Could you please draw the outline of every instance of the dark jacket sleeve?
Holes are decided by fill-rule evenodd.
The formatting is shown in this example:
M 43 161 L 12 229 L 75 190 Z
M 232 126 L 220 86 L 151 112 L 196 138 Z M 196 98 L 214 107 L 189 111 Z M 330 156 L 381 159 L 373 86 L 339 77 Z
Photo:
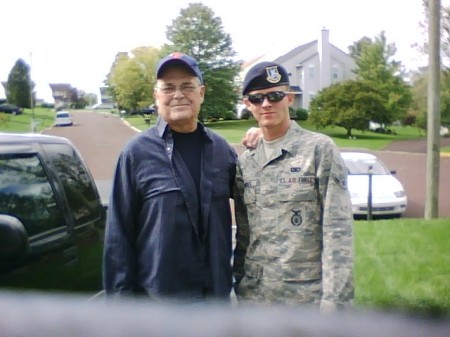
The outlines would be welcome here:
M 118 159 L 107 214 L 106 227 L 104 244 L 103 267 L 103 281 L 104 289 L 107 295 L 112 295 L 131 294 L 134 288 L 136 273 L 136 259 L 134 250 L 135 232 L 137 220 L 138 208 L 140 203 L 138 198 L 134 171 L 132 157 L 125 152 L 122 152 Z

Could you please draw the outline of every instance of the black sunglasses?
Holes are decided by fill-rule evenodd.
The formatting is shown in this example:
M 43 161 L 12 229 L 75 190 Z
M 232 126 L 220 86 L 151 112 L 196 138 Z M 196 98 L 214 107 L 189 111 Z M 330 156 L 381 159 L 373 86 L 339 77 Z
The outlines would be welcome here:
M 281 91 L 275 91 L 265 94 L 260 93 L 256 94 L 251 94 L 247 95 L 247 99 L 253 104 L 262 104 L 265 98 L 267 97 L 268 101 L 272 103 L 281 101 L 288 93 L 289 92 Z

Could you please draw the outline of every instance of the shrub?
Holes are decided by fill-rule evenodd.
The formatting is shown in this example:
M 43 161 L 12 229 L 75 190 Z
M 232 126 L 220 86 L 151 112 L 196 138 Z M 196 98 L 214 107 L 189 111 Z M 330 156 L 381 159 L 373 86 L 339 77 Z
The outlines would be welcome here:
M 296 110 L 296 118 L 297 120 L 306 121 L 308 118 L 308 111 L 306 109 L 300 108 Z
M 296 114 L 296 110 L 294 108 L 290 107 L 289 108 L 289 112 L 290 118 L 296 120 L 297 118 Z
M 408 113 L 404 118 L 402 122 L 403 125 L 406 126 L 411 126 L 415 124 L 417 117 L 416 115 L 412 113 Z
M 236 119 L 236 116 L 234 112 L 226 112 L 227 113 L 224 113 L 222 118 L 224 119 L 222 120 L 232 120 Z
M 40 104 L 40 107 L 45 108 L 52 109 L 56 106 L 55 105 L 54 103 L 50 103 L 44 102 Z
M 248 109 L 244 108 L 243 110 L 242 108 L 241 115 L 241 119 L 247 120 L 251 118 L 252 116 L 252 114 Z

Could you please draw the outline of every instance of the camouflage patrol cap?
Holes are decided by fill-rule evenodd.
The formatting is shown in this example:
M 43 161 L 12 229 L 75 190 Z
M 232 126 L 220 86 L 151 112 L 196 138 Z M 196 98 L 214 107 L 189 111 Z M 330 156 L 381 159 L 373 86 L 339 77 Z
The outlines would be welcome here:
M 264 89 L 273 87 L 285 85 L 289 85 L 289 76 L 285 68 L 279 64 L 272 62 L 262 62 L 253 66 L 247 73 L 244 80 L 243 85 L 243 95 L 245 95 L 249 92 L 255 90 Z

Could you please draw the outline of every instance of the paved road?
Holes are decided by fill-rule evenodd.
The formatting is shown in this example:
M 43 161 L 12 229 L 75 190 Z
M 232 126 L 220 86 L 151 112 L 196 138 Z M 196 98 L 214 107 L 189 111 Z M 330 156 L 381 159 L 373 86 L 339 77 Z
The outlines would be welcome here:
M 121 119 L 117 116 L 107 113 L 73 112 L 74 125 L 70 127 L 58 127 L 47 130 L 44 133 L 62 136 L 70 139 L 80 151 L 88 165 L 95 179 L 100 180 L 111 180 L 113 176 L 116 162 L 121 149 L 124 145 L 136 132 L 132 129 L 124 124 Z
M 119 117 L 107 114 L 80 112 L 74 112 L 74 118 L 75 126 L 69 127 L 48 129 L 45 133 L 64 136 L 72 140 L 84 157 L 96 180 L 112 180 L 114 169 L 118 154 L 123 145 L 137 132 L 124 124 Z M 396 169 L 399 180 L 404 184 L 409 201 L 405 217 L 424 217 L 426 185 L 426 154 L 405 152 L 405 145 L 407 150 L 418 151 L 418 145 L 409 144 L 402 144 L 402 148 L 397 149 L 392 146 L 390 150 L 373 152 L 385 162 L 390 169 Z M 439 217 L 450 217 L 450 157 L 442 157 L 440 161 L 440 174 Z M 236 145 L 236 149 L 240 152 L 243 148 Z

